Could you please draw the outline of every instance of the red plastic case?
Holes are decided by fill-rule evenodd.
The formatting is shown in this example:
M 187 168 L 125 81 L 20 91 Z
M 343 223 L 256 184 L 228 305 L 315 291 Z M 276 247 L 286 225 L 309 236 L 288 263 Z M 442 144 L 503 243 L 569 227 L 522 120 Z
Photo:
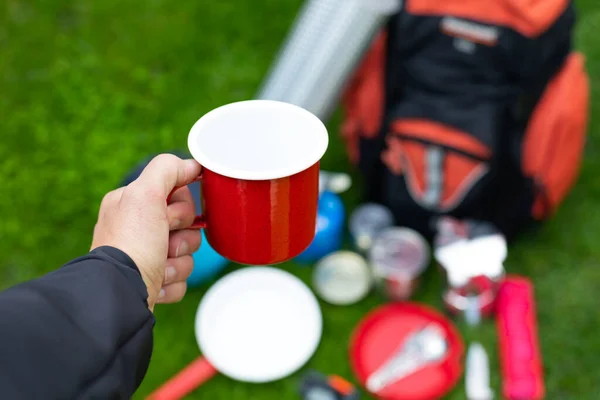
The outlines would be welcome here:
M 497 300 L 497 328 L 499 339 L 499 345 L 504 397 L 509 400 L 536 400 L 544 398 L 545 392 L 543 365 L 539 344 L 536 314 L 536 306 L 533 285 L 527 278 L 510 276 L 506 278 L 500 287 Z

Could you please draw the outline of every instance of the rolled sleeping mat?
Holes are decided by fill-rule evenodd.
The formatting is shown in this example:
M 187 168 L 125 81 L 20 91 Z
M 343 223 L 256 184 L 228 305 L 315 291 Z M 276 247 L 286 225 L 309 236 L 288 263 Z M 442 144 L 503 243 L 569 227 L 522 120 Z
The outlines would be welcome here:
M 334 109 L 349 78 L 376 35 L 392 15 L 398 12 L 401 6 L 401 0 L 308 0 L 301 9 L 283 45 L 257 95 L 259 99 L 279 100 L 303 107 L 323 120 L 327 120 Z

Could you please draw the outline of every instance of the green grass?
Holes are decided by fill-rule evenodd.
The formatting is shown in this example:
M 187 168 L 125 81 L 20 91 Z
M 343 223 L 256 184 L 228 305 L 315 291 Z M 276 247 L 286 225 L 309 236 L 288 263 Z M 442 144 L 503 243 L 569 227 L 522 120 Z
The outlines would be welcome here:
M 171 1 L 157 0 L 96 1 L 86 0 L 7 0 L 0 5 L 0 116 L 2 144 L 0 148 L 0 253 L 0 289 L 43 274 L 88 251 L 99 203 L 104 193 L 114 188 L 130 168 L 150 154 L 184 148 L 189 127 L 204 113 L 224 103 L 252 98 L 300 5 L 301 0 Z M 555 218 L 537 234 L 524 238 L 510 249 L 507 270 L 535 278 L 541 341 L 545 365 L 548 400 L 600 398 L 600 329 L 597 292 L 600 285 L 600 215 L 597 211 L 600 195 L 600 153 L 598 83 L 600 68 L 600 4 L 595 0 L 581 0 L 576 44 L 587 56 L 593 91 L 592 119 L 586 158 L 580 181 Z M 191 323 L 205 287 L 193 291 L 178 305 L 156 307 L 155 350 L 148 374 L 136 397 L 142 398 L 198 355 Z M 347 360 L 347 343 L 353 328 L 365 313 L 383 301 L 374 295 L 357 305 L 345 308 L 322 305 L 325 321 L 323 342 L 308 367 L 353 378 Z M 236 383 L 220 375 L 192 394 L 190 398 L 217 400 L 275 400 L 296 398 L 297 375 L 266 386 Z M 477 338 L 486 344 L 492 360 L 494 390 L 499 394 L 500 383 L 494 324 L 490 322 L 474 332 L 459 324 L 465 338 Z M 324 169 L 340 170 L 348 165 L 337 135 L 337 118 L 330 122 L 332 145 L 324 161 Z M 432 268 L 416 300 L 440 307 L 441 280 Z M 311 270 L 291 264 L 284 266 L 308 282 Z M 357 204 L 358 190 L 343 195 L 349 208 Z M 462 381 L 448 399 L 464 399 Z

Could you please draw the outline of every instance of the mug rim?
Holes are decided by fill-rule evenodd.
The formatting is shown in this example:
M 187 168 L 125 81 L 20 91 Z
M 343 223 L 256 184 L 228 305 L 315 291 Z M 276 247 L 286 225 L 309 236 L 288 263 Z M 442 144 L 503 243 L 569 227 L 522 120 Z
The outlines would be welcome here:
M 203 115 L 192 127 L 188 136 L 188 148 L 193 158 L 204 167 L 220 175 L 236 179 L 251 180 L 270 180 L 288 177 L 306 170 L 319 162 L 327 150 L 329 142 L 329 137 L 327 129 L 323 122 L 315 115 L 302 107 L 289 103 L 272 100 L 246 100 L 226 104 L 216 108 Z M 198 138 L 207 124 L 221 117 L 225 114 L 242 109 L 257 107 L 277 109 L 283 112 L 294 113 L 316 129 L 315 136 L 317 140 L 312 149 L 311 153 L 297 162 L 285 167 L 260 171 L 253 171 L 224 165 L 207 154 L 198 144 Z

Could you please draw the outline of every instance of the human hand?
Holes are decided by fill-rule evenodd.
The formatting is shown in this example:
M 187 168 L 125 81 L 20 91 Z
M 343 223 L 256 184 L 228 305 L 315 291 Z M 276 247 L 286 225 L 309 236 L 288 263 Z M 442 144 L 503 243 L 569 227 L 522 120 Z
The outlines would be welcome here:
M 200 174 L 201 168 L 195 160 L 182 160 L 174 155 L 163 154 L 154 158 L 135 181 L 126 186 L 108 193 L 102 201 L 92 243 L 92 249 L 103 246 L 112 246 L 126 253 L 137 265 L 148 291 L 148 302 L 150 310 L 158 303 L 172 303 L 182 299 L 186 290 L 186 280 L 192 271 L 193 265 L 192 255 L 200 246 L 201 236 L 198 230 L 189 229 L 195 217 L 195 206 L 190 190 L 184 186 L 191 182 Z M 172 190 L 178 186 L 183 186 L 174 193 L 167 205 L 167 198 Z

